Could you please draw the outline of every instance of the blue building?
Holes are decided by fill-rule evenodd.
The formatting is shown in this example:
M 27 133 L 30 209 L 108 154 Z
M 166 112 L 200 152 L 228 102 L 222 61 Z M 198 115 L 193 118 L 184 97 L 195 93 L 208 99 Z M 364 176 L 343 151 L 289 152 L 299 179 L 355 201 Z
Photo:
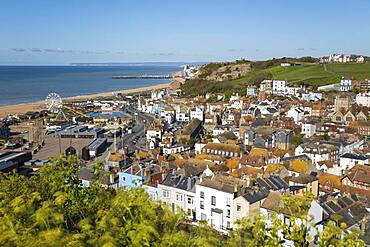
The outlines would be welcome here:
M 140 165 L 133 165 L 121 172 L 118 172 L 119 179 L 119 183 L 118 185 L 119 187 L 132 188 L 137 188 L 141 187 L 144 182 L 145 182 L 147 178 L 144 174 L 145 169 L 140 167 Z
M 257 88 L 254 86 L 248 86 L 247 89 L 247 96 L 253 96 L 257 95 Z

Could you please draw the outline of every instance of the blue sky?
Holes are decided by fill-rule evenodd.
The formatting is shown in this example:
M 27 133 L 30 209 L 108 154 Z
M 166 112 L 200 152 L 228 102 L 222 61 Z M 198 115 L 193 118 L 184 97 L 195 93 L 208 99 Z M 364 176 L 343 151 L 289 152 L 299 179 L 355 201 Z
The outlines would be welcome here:
M 256 1 L 240 0 L 129 0 L 0 0 L 0 64 L 62 64 L 76 62 L 133 62 L 156 61 L 209 61 L 230 60 L 239 58 L 258 59 L 286 56 L 324 55 L 332 53 L 350 53 L 370 55 L 370 0 L 309 0 L 262 0 Z

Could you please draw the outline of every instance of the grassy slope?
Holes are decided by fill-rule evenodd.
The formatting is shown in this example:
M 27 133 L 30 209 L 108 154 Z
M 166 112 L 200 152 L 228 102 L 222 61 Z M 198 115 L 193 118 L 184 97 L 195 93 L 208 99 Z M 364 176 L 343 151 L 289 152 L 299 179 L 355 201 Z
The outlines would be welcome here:
M 273 76 L 274 79 L 286 79 L 292 83 L 302 83 L 310 85 L 317 86 L 340 82 L 341 76 L 352 77 L 360 80 L 370 78 L 370 63 L 360 64 L 331 64 L 327 65 L 327 71 L 324 70 L 324 66 L 320 64 L 305 63 L 299 66 L 289 67 L 281 67 L 280 65 L 261 70 L 256 70 L 252 71 L 244 77 L 234 81 L 234 82 L 239 83 L 245 83 L 256 74 L 263 72 L 270 72 Z
M 342 77 L 352 77 L 359 80 L 370 79 L 370 63 L 358 64 L 353 63 L 349 64 L 327 64 L 325 71 L 324 65 L 315 63 L 303 63 L 299 66 L 287 67 L 280 67 L 280 61 L 277 65 L 273 65 L 269 67 L 261 67 L 262 69 L 253 68 L 244 76 L 239 79 L 228 81 L 208 81 L 199 79 L 189 80 L 182 86 L 184 93 L 189 96 L 194 96 L 208 92 L 214 92 L 241 91 L 245 90 L 247 84 L 249 84 L 257 77 L 262 74 L 271 73 L 273 79 L 286 79 L 290 83 L 310 85 L 315 87 L 334 83 L 339 83 Z M 217 64 L 210 64 L 205 68 L 211 72 L 223 65 Z

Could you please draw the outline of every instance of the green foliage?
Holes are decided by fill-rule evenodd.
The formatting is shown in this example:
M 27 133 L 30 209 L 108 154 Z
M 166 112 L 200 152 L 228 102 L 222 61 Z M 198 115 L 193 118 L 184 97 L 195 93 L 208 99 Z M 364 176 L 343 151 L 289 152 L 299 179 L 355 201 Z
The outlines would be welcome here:
M 297 135 L 295 135 L 292 139 L 292 144 L 296 147 L 300 145 L 304 142 L 303 137 L 303 135 L 301 134 Z
M 249 84 L 255 85 L 258 86 L 263 80 L 272 79 L 273 77 L 273 75 L 269 72 L 259 72 L 261 73 L 257 73 L 251 76 L 251 78 L 249 80 Z
M 235 88 L 235 84 L 233 82 L 229 81 L 222 81 L 216 82 L 204 80 L 194 79 L 190 79 L 192 80 L 187 80 L 187 82 L 181 86 L 181 89 L 185 94 L 186 95 L 190 97 L 194 97 L 200 95 L 204 95 L 209 92 L 219 93 L 223 93 L 234 88 Z
M 251 69 L 247 74 L 235 80 L 215 81 L 207 81 L 203 79 L 205 78 L 220 67 L 237 63 L 211 63 L 202 67 L 202 79 L 194 79 L 186 81 L 182 88 L 186 95 L 191 96 L 203 95 L 207 92 L 225 92 L 225 90 L 235 90 L 241 86 L 245 86 L 249 84 L 258 85 L 263 79 L 282 79 L 286 80 L 290 83 L 315 87 L 335 83 L 339 83 L 342 77 L 353 78 L 360 80 L 370 78 L 370 63 L 352 63 L 342 64 L 338 63 L 324 64 L 319 64 L 317 59 L 312 57 L 292 58 L 283 57 L 283 58 L 274 59 L 263 61 L 250 62 Z M 279 64 L 288 62 L 300 64 L 295 66 L 283 67 Z M 244 63 L 250 63 L 245 60 Z M 238 62 L 244 62 L 242 60 Z
M 116 191 L 103 188 L 97 179 L 90 187 L 82 187 L 77 175 L 80 165 L 72 155 L 67 158 L 63 157 L 54 160 L 40 169 L 37 175 L 28 179 L 15 173 L 7 174 L 0 174 L 0 246 L 7 246 L 159 246 L 213 246 L 220 241 L 220 237 L 207 226 L 195 227 L 187 224 L 183 214 L 174 214 L 166 206 L 153 202 L 142 189 L 120 190 Z M 97 175 L 101 164 L 94 164 Z
M 265 224 L 264 219 L 258 217 L 254 220 L 242 219 L 237 228 L 226 237 L 216 232 L 209 226 L 203 223 L 197 226 L 193 225 L 185 219 L 184 214 L 171 212 L 166 205 L 152 201 L 143 189 L 113 190 L 103 188 L 97 179 L 90 187 L 82 187 L 77 175 L 80 165 L 73 155 L 66 158 L 60 157 L 41 168 L 36 175 L 28 179 L 15 173 L 6 174 L 0 173 L 0 246 L 173 246 L 282 246 L 281 236 L 282 232 L 298 246 L 304 246 L 308 240 L 307 230 L 310 220 L 305 227 L 292 228 L 273 215 L 271 225 Z M 342 246 L 363 246 L 363 242 L 357 240 L 359 231 L 347 233 L 343 231 L 344 226 L 330 225 L 318 238 L 322 247 L 331 244 Z M 295 200 L 289 198 L 284 201 L 286 208 L 301 208 L 290 212 L 298 219 L 306 219 L 308 206 L 305 200 Z M 98 175 L 101 163 L 93 166 Z

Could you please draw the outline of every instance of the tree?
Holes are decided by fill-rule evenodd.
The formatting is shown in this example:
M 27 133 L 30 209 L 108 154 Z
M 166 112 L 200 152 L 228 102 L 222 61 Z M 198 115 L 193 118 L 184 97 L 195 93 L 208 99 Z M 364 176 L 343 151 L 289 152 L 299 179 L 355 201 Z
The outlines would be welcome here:
M 35 176 L 27 178 L 14 172 L 8 174 L 0 173 L 0 246 L 7 246 L 181 246 L 282 246 L 284 240 L 282 236 L 294 242 L 295 246 L 306 246 L 310 240 L 307 229 L 311 226 L 307 215 L 308 205 L 306 200 L 295 200 L 291 197 L 284 199 L 285 208 L 291 211 L 292 219 L 306 220 L 304 225 L 300 227 L 293 227 L 283 222 L 275 215 L 271 216 L 269 225 L 262 216 L 252 219 L 245 218 L 238 222 L 237 227 L 226 236 L 219 233 L 203 222 L 196 226 L 187 221 L 183 213 L 173 213 L 166 205 L 152 201 L 143 189 L 121 189 L 117 191 L 106 189 L 101 185 L 98 179 L 98 174 L 102 165 L 98 163 L 93 166 L 95 172 L 94 181 L 90 187 L 83 187 L 77 173 L 81 166 L 80 162 L 73 156 L 64 157 L 60 156 L 38 170 Z M 320 246 L 336 245 L 341 246 L 364 246 L 363 242 L 357 238 L 361 232 L 354 230 L 348 232 L 344 231 L 346 225 L 338 225 L 329 222 L 328 227 L 317 237 Z
M 301 134 L 297 135 L 295 135 L 292 139 L 292 144 L 296 147 L 302 144 L 303 142 L 303 135 Z

